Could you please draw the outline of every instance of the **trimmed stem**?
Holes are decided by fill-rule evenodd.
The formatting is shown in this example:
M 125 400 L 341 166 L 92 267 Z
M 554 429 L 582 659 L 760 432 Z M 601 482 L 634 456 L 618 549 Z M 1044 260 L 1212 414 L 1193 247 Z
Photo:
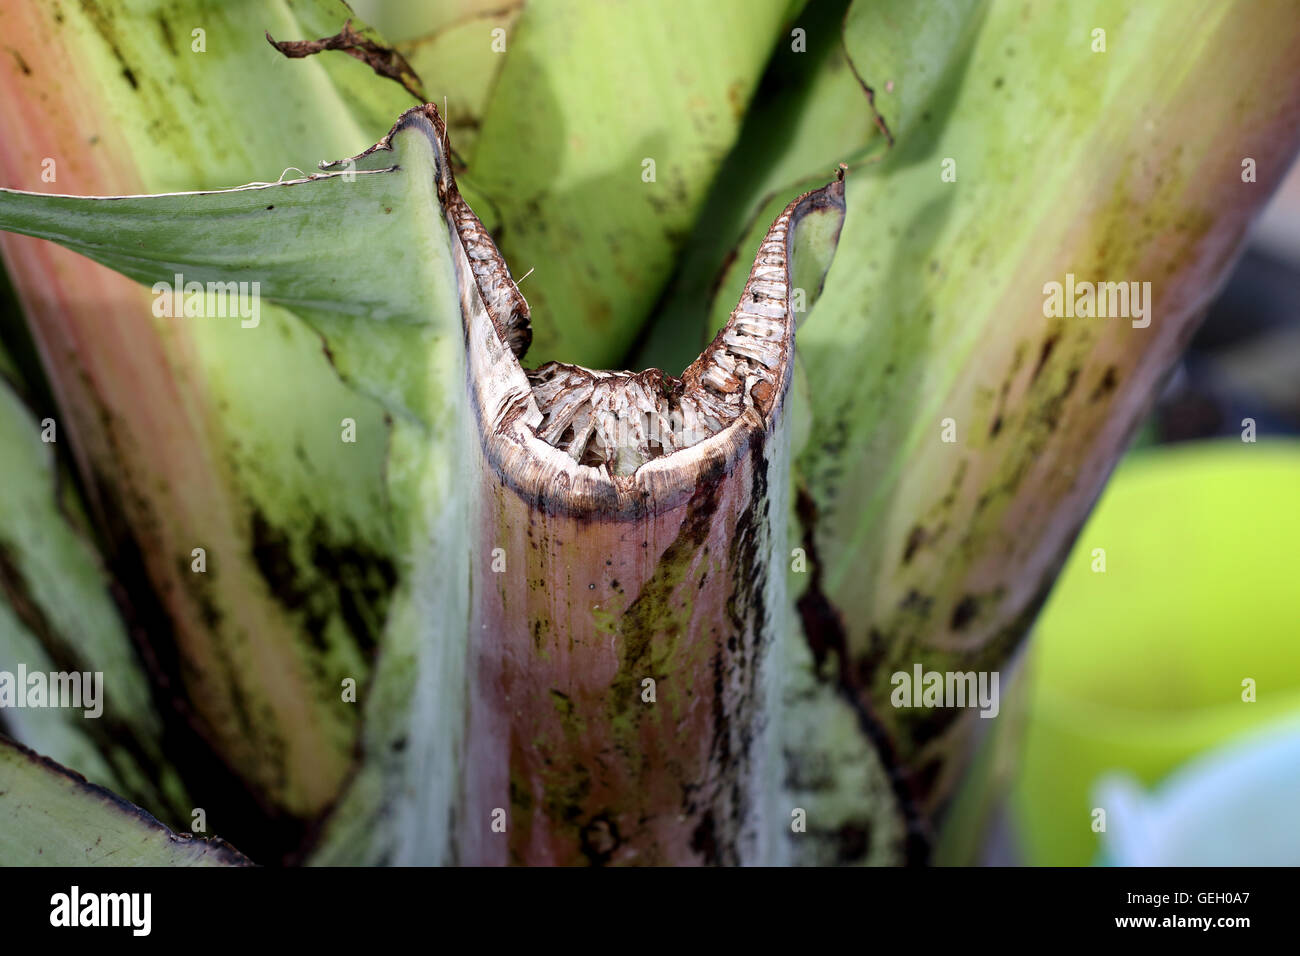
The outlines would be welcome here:
M 450 170 L 442 164 L 440 188 L 455 235 L 477 455 L 471 465 L 478 549 L 471 557 L 470 698 L 459 858 L 466 863 L 738 863 L 771 860 L 780 845 L 767 801 L 779 779 L 773 722 L 781 692 L 769 659 L 787 605 L 784 564 L 789 457 L 784 408 L 791 381 L 795 322 L 791 306 L 791 238 L 798 221 L 811 210 L 844 209 L 841 181 L 798 198 L 778 217 L 762 246 L 740 303 L 724 329 L 679 381 L 660 372 L 610 373 L 562 366 L 563 376 L 523 371 L 508 332 L 521 320 L 504 263 L 456 193 Z M 435 110 L 424 106 L 444 150 L 446 136 Z

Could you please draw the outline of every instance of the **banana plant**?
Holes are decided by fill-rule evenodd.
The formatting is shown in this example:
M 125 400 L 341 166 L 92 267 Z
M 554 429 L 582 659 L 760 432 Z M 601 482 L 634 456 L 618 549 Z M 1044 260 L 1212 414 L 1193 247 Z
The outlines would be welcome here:
M 52 2 L 9 14 L 0 176 L 0 243 L 27 325 L 9 333 L 11 389 L 3 435 L 31 504 L 0 511 L 6 614 L 0 617 L 0 668 L 103 670 L 115 724 L 58 715 L 7 727 L 44 756 L 5 743 L 0 791 L 50 795 L 6 804 L 3 862 L 93 860 L 86 826 L 55 842 L 47 830 L 110 787 L 158 819 L 112 801 L 108 833 L 154 827 L 146 861 L 243 862 L 243 855 L 169 832 L 205 821 L 259 863 L 893 863 L 925 860 L 932 824 L 962 766 L 972 721 L 950 711 L 891 705 L 891 675 L 905 670 L 996 671 L 1018 646 L 1090 504 L 1300 142 L 1300 88 L 1290 67 L 1299 28 L 1283 3 L 1209 6 L 1194 18 L 1176 3 L 1027 8 L 1008 3 L 652 3 L 409 4 L 392 21 L 392 42 L 339 2 L 170 6 L 126 0 L 72 9 Z M 1148 288 L 1135 319 L 1049 316 L 1047 288 L 1073 278 Z M 603 370 L 637 357 L 681 372 Z

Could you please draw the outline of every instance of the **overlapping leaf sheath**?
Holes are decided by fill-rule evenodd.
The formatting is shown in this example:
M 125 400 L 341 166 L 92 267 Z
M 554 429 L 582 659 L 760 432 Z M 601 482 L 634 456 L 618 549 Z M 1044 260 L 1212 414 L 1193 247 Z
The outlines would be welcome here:
M 316 705 L 350 715 L 358 706 L 343 693 L 343 679 L 353 678 L 368 713 L 366 748 L 389 755 L 418 742 L 451 761 L 460 738 L 455 719 L 459 668 L 433 664 L 438 655 L 464 647 L 465 555 L 454 544 L 463 538 L 464 507 L 456 505 L 464 399 L 460 308 L 450 250 L 452 231 L 436 188 L 439 157 L 422 131 L 413 127 L 418 112 L 395 128 L 384 149 L 356 159 L 356 167 L 278 184 L 261 184 L 220 192 L 95 199 L 0 191 L 0 225 L 33 235 L 53 238 L 145 283 L 159 282 L 178 269 L 196 282 L 256 282 L 264 302 L 294 309 L 320 330 L 341 374 L 388 406 L 393 423 L 389 433 L 376 423 L 369 439 L 386 461 L 380 503 L 391 526 L 393 557 L 386 613 L 365 622 L 386 647 L 376 676 L 368 683 L 364 671 L 328 673 L 329 691 L 285 701 L 290 707 Z M 451 800 L 427 781 L 454 777 L 452 763 L 430 770 L 423 751 L 398 758 L 376 797 L 355 779 L 350 792 L 365 793 L 368 824 L 378 815 L 390 819 L 393 830 L 366 829 L 367 841 L 381 855 L 400 850 L 397 830 L 429 825 L 441 832 L 411 845 L 421 858 L 441 859 Z M 411 701 L 431 693 L 448 722 L 416 718 Z M 366 587 L 364 566 L 340 567 L 335 584 Z M 406 813 L 384 812 L 395 794 L 416 794 L 420 802 Z M 347 450 L 333 413 L 320 425 L 326 440 Z M 286 575 L 275 595 L 282 602 L 295 581 L 282 563 L 270 567 Z M 269 665 L 255 676 L 283 685 L 287 672 Z M 396 263 L 405 265 L 407 282 L 393 283 L 387 271 Z M 253 559 L 289 560 L 284 552 L 254 553 Z M 354 223 L 354 231 L 339 234 L 339 219 Z M 334 298 L 322 298 L 318 289 L 334 284 Z M 366 768 L 381 771 L 378 756 Z
M 383 509 L 383 409 L 341 385 L 314 335 L 291 316 L 268 304 L 257 328 L 241 328 L 238 318 L 157 319 L 150 291 L 48 243 L 4 235 L 0 244 L 57 398 L 60 438 L 72 446 L 108 560 L 160 672 L 151 675 L 188 701 L 181 717 L 167 706 L 168 723 L 195 725 L 185 750 L 208 748 L 233 776 L 224 792 L 251 791 L 239 804 L 208 796 L 226 808 L 212 822 L 222 832 L 247 825 L 238 838 L 282 850 L 299 836 L 269 828 L 262 816 L 309 818 L 333 800 L 351 761 L 359 711 L 336 704 L 343 676 L 365 680 L 391 595 L 389 527 Z M 345 153 L 378 134 L 363 131 L 376 110 L 385 126 L 402 107 L 404 94 L 348 59 L 290 64 L 264 43 L 261 30 L 307 35 L 339 28 L 341 7 L 329 2 L 250 4 L 124 2 L 9 4 L 0 15 L 8 53 L 0 65 L 0 179 L 4 185 L 50 193 L 129 194 L 278 179 L 285 167 Z M 345 446 L 337 438 L 343 417 L 357 421 L 361 442 Z M 206 573 L 192 571 L 195 547 L 206 551 Z M 167 267 L 153 278 L 171 283 L 177 270 Z
M 972 710 L 894 707 L 892 675 L 917 665 L 940 672 L 999 671 L 1024 636 L 1084 516 L 1240 249 L 1244 235 L 1300 148 L 1300 19 L 1289 2 L 1025 4 L 993 0 L 967 29 L 931 30 L 925 4 L 855 3 L 844 28 L 847 52 L 894 134 L 895 146 L 881 162 L 848 177 L 846 221 L 822 296 L 799 332 L 799 355 L 810 379 L 811 435 L 798 460 L 803 538 L 821 571 L 801 578 L 803 620 L 827 675 L 876 716 L 891 743 L 891 757 L 922 805 L 938 806 L 958 770 Z M 1128 309 L 1053 311 L 1050 284 L 1086 283 L 1124 284 Z

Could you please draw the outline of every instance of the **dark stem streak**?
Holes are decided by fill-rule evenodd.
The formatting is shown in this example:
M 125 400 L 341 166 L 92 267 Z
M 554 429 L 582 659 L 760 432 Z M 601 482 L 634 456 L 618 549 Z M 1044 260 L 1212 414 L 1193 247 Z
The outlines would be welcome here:
M 811 568 L 809 586 L 797 602 L 803 632 L 818 666 L 824 660 L 828 651 L 834 650 L 838 658 L 838 689 L 857 717 L 861 729 L 873 746 L 888 774 L 891 787 L 906 825 L 904 860 L 908 866 L 923 866 L 928 863 L 932 849 L 932 838 L 912 787 L 908 770 L 900 762 L 890 737 L 873 713 L 859 686 L 848 657 L 847 634 L 840 613 L 822 590 L 822 567 L 815 544 L 816 505 L 806 488 L 800 487 L 797 493 L 796 510 L 803 530 L 802 543 Z

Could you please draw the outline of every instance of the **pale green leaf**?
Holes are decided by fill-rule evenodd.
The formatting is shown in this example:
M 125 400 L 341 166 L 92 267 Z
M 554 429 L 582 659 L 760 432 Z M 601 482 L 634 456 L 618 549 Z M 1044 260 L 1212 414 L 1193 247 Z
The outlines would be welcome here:
M 0 444 L 5 464 L 5 492 L 0 498 L 0 632 L 0 670 L 13 675 L 23 666 L 27 673 L 73 672 L 102 674 L 96 716 L 86 717 L 87 708 L 7 708 L 0 712 L 6 731 L 99 782 L 146 802 L 173 819 L 183 818 L 191 805 L 175 772 L 164 756 L 162 724 L 155 710 L 147 677 L 110 595 L 110 577 L 79 528 L 84 519 L 69 510 L 77 506 L 69 492 L 59 488 L 69 480 L 57 473 L 57 420 L 36 420 L 7 381 L 0 381 Z M 42 432 L 56 442 L 43 441 Z
M 30 750 L 0 736 L 0 866 L 249 866 L 248 859 L 220 839 L 199 839 L 169 830 L 146 812 Z
M 764 65 L 784 33 L 791 5 L 787 0 L 727 0 L 703 5 L 682 0 L 631 0 L 616 4 L 528 3 L 512 26 L 504 62 L 494 82 L 466 183 L 484 196 L 493 209 L 502 251 L 516 276 L 537 269 L 521 286 L 536 316 L 531 364 L 557 360 L 602 368 L 619 364 L 658 298 L 720 166 L 735 139 Z

